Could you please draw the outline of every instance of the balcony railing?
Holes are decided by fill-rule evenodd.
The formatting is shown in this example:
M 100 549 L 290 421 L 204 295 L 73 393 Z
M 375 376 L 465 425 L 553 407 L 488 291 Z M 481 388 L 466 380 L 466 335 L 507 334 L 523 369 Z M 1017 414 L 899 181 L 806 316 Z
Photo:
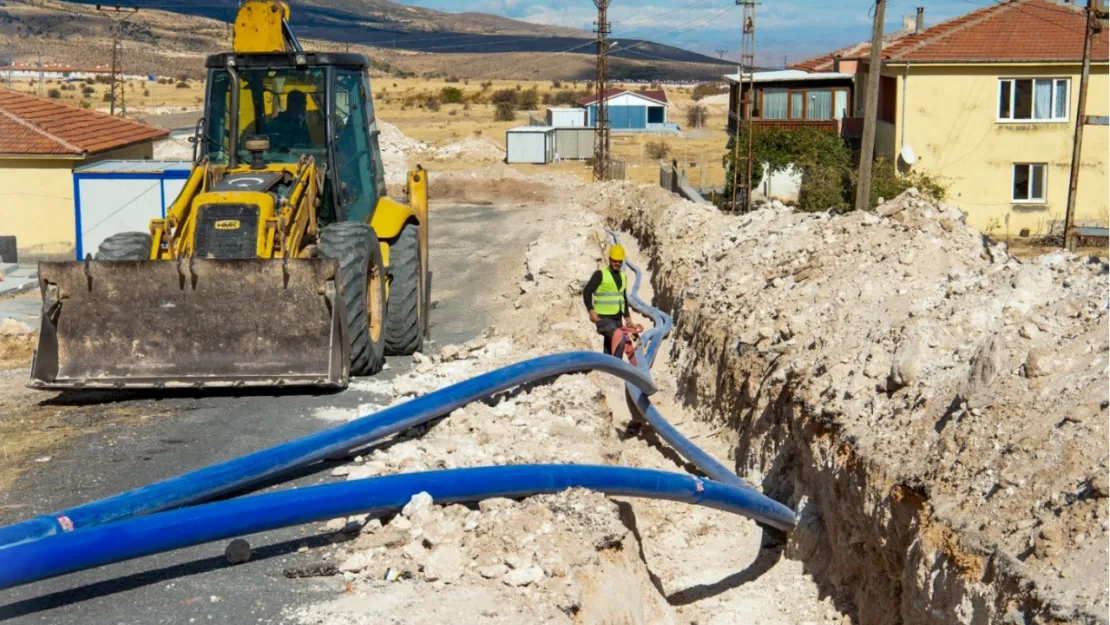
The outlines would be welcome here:
M 854 118 L 844 118 L 840 119 L 818 120 L 796 119 L 754 119 L 755 130 L 784 129 L 791 130 L 805 128 L 810 128 L 838 134 L 846 137 L 857 136 L 862 133 L 862 119 Z M 736 113 L 730 112 L 728 119 L 728 134 L 735 134 L 739 121 Z

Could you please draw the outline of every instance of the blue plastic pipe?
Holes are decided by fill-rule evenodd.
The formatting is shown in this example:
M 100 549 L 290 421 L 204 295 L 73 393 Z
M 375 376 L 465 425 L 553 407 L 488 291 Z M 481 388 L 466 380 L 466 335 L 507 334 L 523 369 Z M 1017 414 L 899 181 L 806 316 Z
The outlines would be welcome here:
M 626 383 L 626 390 L 641 416 L 663 440 L 702 472 L 714 480 L 733 486 L 756 491 L 753 487 L 724 465 L 684 436 L 654 406 L 645 394 L 632 385 Z M 637 265 L 626 261 L 626 265 L 634 274 L 635 278 L 629 294 L 629 299 L 634 309 L 652 319 L 654 327 L 644 333 L 638 357 L 640 368 L 650 375 L 650 370 L 663 339 L 673 329 L 673 320 L 671 316 L 643 301 L 638 295 L 643 273 Z M 793 510 L 782 504 L 766 498 L 773 504 L 765 522 L 773 527 L 785 531 L 793 529 L 797 523 L 797 517 Z M 614 243 L 619 243 L 619 237 L 615 231 L 609 230 Z
M 107 498 L 0 528 L 0 561 L 10 559 L 6 549 L 14 545 L 56 534 L 205 501 L 270 479 L 312 462 L 327 458 L 432 420 L 474 401 L 529 382 L 557 375 L 594 370 L 616 375 L 647 394 L 656 392 L 648 373 L 617 359 L 596 352 L 570 352 L 531 359 L 474 377 L 346 424 Z
M 774 517 L 767 508 L 767 499 L 754 491 L 682 474 L 652 470 L 586 465 L 519 465 L 515 466 L 474 468 L 403 474 L 254 495 L 145 516 L 62 534 L 6 548 L 0 568 L 0 590 L 76 571 L 209 542 L 294 525 L 356 514 L 378 516 L 401 509 L 415 493 L 428 492 L 438 504 L 474 501 L 492 497 L 518 498 L 582 487 L 614 496 L 643 497 L 669 500 L 710 507 L 772 523 Z

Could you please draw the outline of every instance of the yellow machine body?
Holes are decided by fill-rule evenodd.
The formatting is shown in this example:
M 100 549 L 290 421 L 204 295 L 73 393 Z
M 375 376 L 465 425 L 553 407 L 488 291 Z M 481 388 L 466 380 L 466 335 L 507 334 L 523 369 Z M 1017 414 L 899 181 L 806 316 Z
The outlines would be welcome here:
M 354 88 L 358 59 L 302 52 L 288 29 L 289 7 L 282 2 L 248 0 L 241 5 L 235 24 L 233 53 L 217 56 L 235 82 L 222 95 L 214 92 L 211 72 L 205 115 L 210 120 L 230 120 L 228 129 L 215 124 L 197 136 L 205 144 L 180 194 L 167 209 L 165 217 L 149 223 L 149 245 L 126 259 L 87 258 L 83 261 L 41 263 L 39 273 L 43 304 L 42 325 L 29 385 L 36 388 L 94 388 L 304 385 L 344 387 L 351 373 L 348 313 L 339 261 L 321 255 L 321 230 L 330 224 L 356 220 L 369 225 L 379 242 L 385 303 L 367 295 L 367 322 L 375 329 L 383 328 L 395 268 L 390 262 L 405 231 L 408 259 L 412 257 L 411 227 L 419 229 L 419 311 L 424 315 L 428 290 L 427 173 L 419 168 L 408 174 L 407 204 L 386 197 L 378 183 L 373 197 L 353 196 L 348 180 L 383 180 L 376 136 L 356 153 L 359 170 L 349 169 L 352 158 L 331 165 L 345 126 L 360 121 L 355 111 L 366 111 L 366 135 L 373 136 L 372 104 L 363 68 L 362 87 Z M 280 132 L 261 143 L 245 132 L 264 126 L 293 106 L 290 93 L 304 91 L 304 139 L 316 148 L 272 151 L 277 158 L 267 159 L 269 141 L 282 139 Z M 336 66 L 347 72 L 347 91 L 324 111 L 324 93 L 336 92 Z M 288 63 L 284 74 L 267 69 L 280 62 Z M 210 72 L 223 70 L 209 57 Z M 362 201 L 361 212 L 344 211 Z M 319 87 L 325 79 L 333 82 L 327 91 Z M 363 276 L 361 281 L 374 285 L 373 276 Z

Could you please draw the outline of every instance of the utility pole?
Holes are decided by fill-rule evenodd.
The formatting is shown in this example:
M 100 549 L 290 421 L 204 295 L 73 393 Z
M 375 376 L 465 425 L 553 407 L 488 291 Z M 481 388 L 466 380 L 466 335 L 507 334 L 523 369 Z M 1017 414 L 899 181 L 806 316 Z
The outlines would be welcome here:
M 1077 244 L 1074 228 L 1076 198 L 1078 177 L 1081 164 L 1081 158 L 1083 131 L 1086 124 L 1086 103 L 1090 70 L 1091 42 L 1098 28 L 1098 24 L 1092 4 L 1092 0 L 1088 0 L 1085 11 L 1085 34 L 1081 75 L 1078 98 L 1069 183 L 1065 216 L 1064 243 L 1066 250 L 1075 251 Z
M 738 88 L 742 96 L 743 118 L 737 125 L 737 131 L 733 139 L 733 153 L 731 206 L 733 211 L 748 211 L 751 205 L 751 185 L 753 166 L 754 128 L 753 119 L 755 32 L 755 0 L 736 0 L 736 4 L 742 6 L 742 22 L 743 26 L 738 77 Z M 746 170 L 743 181 L 743 194 L 738 205 L 738 186 L 741 161 Z M 745 129 L 746 143 L 745 155 L 741 156 L 740 144 L 741 140 L 740 129 Z M 745 81 L 748 87 L 745 93 L 744 87 Z
M 884 19 L 887 0 L 875 0 L 873 26 L 865 100 L 864 123 L 860 155 L 859 174 L 856 196 L 855 209 L 861 211 L 869 209 L 872 169 L 877 119 L 877 112 L 882 54 Z
M 123 24 L 139 10 L 134 8 L 121 9 L 117 4 L 114 8 L 115 17 L 109 17 L 114 21 L 112 36 L 111 76 L 110 81 L 110 114 L 114 116 L 118 109 L 122 115 L 126 116 L 125 93 L 125 83 L 122 72 L 123 54 L 121 38 L 122 34 Z M 102 13 L 109 13 L 103 6 L 97 4 L 97 10 Z
M 39 97 L 45 97 L 44 88 L 44 71 L 41 54 L 37 56 L 38 77 Z
M 607 57 L 609 49 L 608 35 L 610 31 L 610 24 L 607 19 L 607 10 L 611 0 L 592 0 L 599 11 L 595 30 L 597 37 L 597 53 L 595 86 L 597 97 L 595 119 L 593 180 L 604 181 L 610 178 L 610 132 L 608 114 L 607 91 Z
M 715 50 L 718 54 L 720 59 L 723 60 L 723 55 L 728 52 L 728 49 L 723 49 L 719 48 Z

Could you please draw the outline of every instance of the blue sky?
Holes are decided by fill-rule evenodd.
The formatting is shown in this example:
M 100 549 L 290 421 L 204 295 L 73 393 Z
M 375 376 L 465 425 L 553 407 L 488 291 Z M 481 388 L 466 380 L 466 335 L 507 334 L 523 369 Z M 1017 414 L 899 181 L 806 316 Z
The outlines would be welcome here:
M 871 20 L 868 14 L 872 3 L 866 0 L 763 0 L 757 9 L 757 62 L 768 65 L 782 65 L 784 54 L 792 62 L 869 37 Z M 645 38 L 715 56 L 717 49 L 727 49 L 726 58 L 734 58 L 739 47 L 741 10 L 732 0 L 611 0 L 610 16 L 615 36 Z M 398 0 L 404 3 L 453 12 L 476 11 L 495 14 L 531 22 L 591 29 L 597 12 L 590 0 Z M 887 7 L 886 26 L 888 31 L 895 30 L 902 24 L 902 15 L 914 15 L 916 5 L 925 7 L 926 24 L 933 24 L 989 4 L 991 0 L 891 0 Z

